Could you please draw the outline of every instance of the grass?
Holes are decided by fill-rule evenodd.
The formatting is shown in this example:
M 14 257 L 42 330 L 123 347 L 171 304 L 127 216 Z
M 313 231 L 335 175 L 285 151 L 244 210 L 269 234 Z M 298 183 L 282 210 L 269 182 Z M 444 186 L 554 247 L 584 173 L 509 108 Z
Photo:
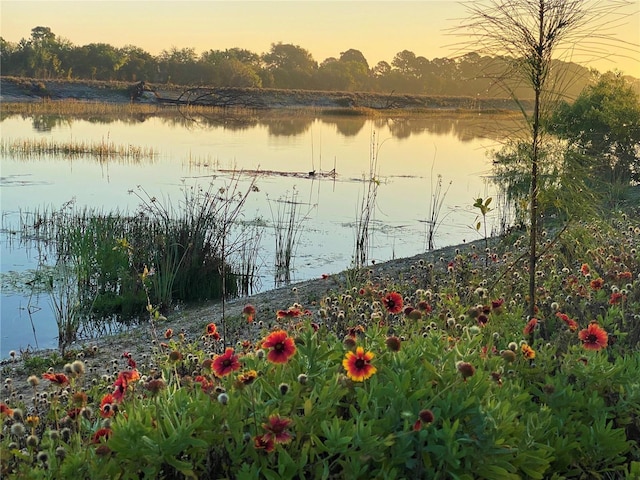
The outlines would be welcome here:
M 151 147 L 142 147 L 131 145 L 117 145 L 107 138 L 97 142 L 74 141 L 62 142 L 49 138 L 33 139 L 13 139 L 3 138 L 0 144 L 0 155 L 9 155 L 21 159 L 32 159 L 36 157 L 47 157 L 56 156 L 65 158 L 88 157 L 93 157 L 100 162 L 116 160 L 133 162 L 152 161 L 159 153 Z
M 183 188 L 184 196 L 178 209 L 168 200 L 160 200 L 141 188 L 133 192 L 141 202 L 137 213 L 105 212 L 92 208 L 77 209 L 71 201 L 57 210 L 48 209 L 20 215 L 20 223 L 10 236 L 35 243 L 44 254 L 40 257 L 37 271 L 32 273 L 29 283 L 33 291 L 44 291 L 49 294 L 58 329 L 59 346 L 62 353 L 78 338 L 78 332 L 99 331 L 116 317 L 123 322 L 144 318 L 149 311 L 164 313 L 179 303 L 224 298 L 237 295 L 239 289 L 248 289 L 254 280 L 260 235 L 249 238 L 240 221 L 244 203 L 255 188 L 252 180 L 244 190 L 240 187 L 237 176 L 222 184 L 213 182 L 207 188 L 197 185 Z M 8 286 L 19 279 L 9 277 L 2 280 Z M 244 269 L 237 272 L 232 265 Z

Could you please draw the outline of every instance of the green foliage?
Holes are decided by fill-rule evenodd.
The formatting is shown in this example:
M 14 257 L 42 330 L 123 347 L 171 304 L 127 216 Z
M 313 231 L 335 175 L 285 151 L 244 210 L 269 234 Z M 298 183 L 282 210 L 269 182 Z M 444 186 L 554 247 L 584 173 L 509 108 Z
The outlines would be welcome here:
M 597 76 L 596 81 L 586 87 L 572 104 L 563 102 L 555 112 L 550 124 L 550 130 L 566 140 L 570 148 L 587 157 L 590 176 L 597 186 L 597 180 L 607 185 L 626 184 L 630 181 L 640 182 L 640 157 L 638 150 L 640 143 L 640 97 L 623 76 L 610 73 Z
M 548 228 L 551 218 L 556 224 L 569 218 L 586 220 L 597 216 L 605 206 L 604 192 L 591 188 L 592 182 L 585 158 L 565 149 L 563 145 L 548 138 L 544 145 L 539 151 L 540 161 L 538 172 L 539 193 L 538 198 L 540 218 L 546 222 Z M 525 225 L 529 223 L 528 215 L 531 178 L 530 169 L 530 145 L 522 142 L 508 144 L 494 154 L 494 181 L 512 205 L 516 224 Z
M 559 240 L 547 246 L 540 259 L 542 295 L 535 330 L 525 335 L 525 275 L 514 268 L 525 238 L 491 246 L 489 268 L 471 245 L 435 266 L 418 260 L 407 279 L 353 275 L 350 288 L 325 297 L 305 315 L 303 305 L 295 305 L 276 324 L 293 342 L 297 350 L 283 363 L 271 363 L 262 343 L 270 331 L 237 328 L 237 370 L 215 374 L 210 361 L 223 353 L 226 344 L 207 336 L 190 341 L 173 337 L 141 367 L 142 378 L 129 381 L 111 419 L 99 417 L 101 399 L 114 389 L 114 378 L 89 383 L 80 375 L 71 375 L 69 387 L 50 386 L 50 403 L 39 406 L 38 448 L 27 447 L 25 436 L 16 435 L 16 417 L 0 413 L 3 478 L 68 478 L 71 474 L 85 478 L 390 478 L 459 479 L 634 478 L 640 461 L 640 391 L 636 379 L 640 363 L 637 308 L 640 303 L 640 223 L 620 215 L 607 223 L 570 226 Z M 377 370 L 362 381 L 356 381 L 342 362 L 357 353 L 355 346 L 373 354 L 369 361 Z M 587 350 L 578 334 L 594 320 L 607 334 L 606 346 Z M 403 308 L 396 314 L 387 309 L 383 298 L 392 291 L 403 298 Z M 85 391 L 90 409 L 70 420 L 73 410 L 80 391 Z M 102 427 L 110 429 L 109 437 L 93 438 Z M 46 433 L 67 425 L 67 436 Z M 47 467 L 37 458 L 43 451 L 48 455 Z M 575 320 L 575 329 L 557 314 Z
M 142 317 L 152 304 L 157 311 L 165 311 L 176 302 L 189 302 L 220 298 L 237 295 L 239 285 L 248 285 L 253 279 L 244 277 L 253 274 L 250 265 L 255 265 L 256 245 L 260 236 L 254 228 L 253 238 L 243 234 L 242 226 L 237 231 L 237 222 L 246 198 L 255 188 L 251 183 L 246 191 L 240 191 L 236 178 L 221 186 L 210 185 L 208 189 L 197 187 L 185 188 L 181 210 L 175 210 L 169 202 L 163 204 L 143 190 L 136 194 L 141 201 L 139 214 L 131 216 L 117 212 L 106 214 L 90 209 L 76 210 L 72 202 L 53 212 L 37 212 L 27 215 L 21 230 L 23 235 L 35 237 L 42 247 L 52 249 L 56 264 L 52 266 L 43 262 L 28 283 L 32 289 L 49 293 L 58 325 L 60 347 L 63 352 L 77 337 L 78 331 L 84 326 L 117 316 L 124 322 Z M 239 272 L 230 265 L 235 256 L 242 256 L 246 272 Z M 6 278 L 7 282 L 20 280 Z

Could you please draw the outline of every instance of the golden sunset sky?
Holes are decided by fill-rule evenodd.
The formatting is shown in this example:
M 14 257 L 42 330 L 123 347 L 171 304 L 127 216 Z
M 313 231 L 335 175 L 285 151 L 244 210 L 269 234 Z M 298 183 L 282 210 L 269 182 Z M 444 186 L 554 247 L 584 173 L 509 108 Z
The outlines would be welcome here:
M 341 52 L 352 48 L 361 51 L 371 67 L 382 60 L 391 62 L 396 53 L 406 49 L 429 59 L 456 56 L 457 50 L 453 45 L 464 39 L 449 34 L 465 15 L 465 8 L 456 0 L 423 1 L 255 1 L 173 0 L 123 1 L 0 0 L 0 35 L 7 41 L 14 42 L 30 37 L 31 29 L 37 26 L 50 27 L 55 34 L 78 46 L 90 43 L 107 43 L 117 47 L 135 45 L 154 55 L 172 48 L 194 48 L 198 54 L 211 49 L 220 50 L 236 47 L 247 49 L 259 54 L 269 51 L 272 43 L 292 43 L 309 51 L 317 62 L 321 62 L 329 57 L 339 57 Z M 613 20 L 611 32 L 617 39 L 636 45 L 626 50 L 620 49 L 621 43 L 616 42 L 606 49 L 612 53 L 597 61 L 577 53 L 571 60 L 603 71 L 616 69 L 640 79 L 640 0 L 634 0 L 624 10 L 625 16 Z

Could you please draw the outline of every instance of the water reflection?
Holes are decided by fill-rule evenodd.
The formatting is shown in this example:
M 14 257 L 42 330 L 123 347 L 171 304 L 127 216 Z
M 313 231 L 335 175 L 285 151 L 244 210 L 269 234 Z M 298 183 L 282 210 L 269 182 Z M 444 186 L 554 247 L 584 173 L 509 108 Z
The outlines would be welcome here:
M 242 171 L 241 182 L 249 182 L 257 175 L 257 191 L 248 198 L 242 221 L 260 226 L 260 241 L 250 248 L 259 262 L 253 272 L 260 283 L 257 291 L 272 288 L 277 281 L 275 223 L 267 198 L 278 199 L 286 192 L 299 191 L 299 202 L 314 206 L 304 221 L 293 222 L 301 225 L 289 276 L 295 282 L 338 272 L 352 265 L 355 241 L 355 222 L 368 177 L 372 138 L 381 140 L 376 178 L 380 184 L 372 226 L 371 258 L 380 261 L 417 254 L 428 247 L 425 226 L 437 176 L 452 186 L 443 200 L 442 218 L 434 238 L 435 248 L 475 240 L 477 233 L 471 226 L 477 213 L 470 207 L 476 197 L 496 196 L 484 177 L 491 168 L 485 154 L 485 145 L 505 138 L 516 124 L 508 117 L 442 112 L 428 116 L 351 116 L 293 111 L 284 112 L 196 113 L 173 108 L 147 114 L 95 115 L 6 115 L 2 117 L 2 140 L 23 139 L 37 143 L 44 138 L 57 143 L 84 142 L 90 145 L 108 140 L 116 145 L 151 146 L 158 155 L 136 162 L 115 158 L 104 163 L 89 155 L 72 158 L 50 156 L 24 158 L 1 152 L 3 220 L 8 223 L 17 216 L 47 206 L 56 209 L 74 197 L 78 205 L 122 212 L 133 212 L 139 204 L 128 192 L 141 185 L 155 197 L 171 199 L 179 206 L 181 188 L 207 184 L 211 180 L 222 182 Z M 35 343 L 29 322 L 35 322 L 39 347 L 43 347 L 52 320 L 46 298 L 41 299 L 42 310 L 28 318 L 20 307 L 29 304 L 20 298 L 8 302 L 3 290 L 1 351 Z M 38 268 L 35 264 L 15 257 L 15 251 L 2 256 L 2 272 Z M 6 232 L 0 231 L 0 241 L 6 242 Z
M 516 131 L 521 127 L 521 120 L 512 114 L 499 114 L 442 112 L 419 116 L 415 115 L 397 116 L 369 117 L 358 115 L 336 115 L 329 112 L 314 114 L 300 112 L 286 115 L 270 112 L 252 112 L 196 113 L 174 109 L 159 109 L 153 113 L 134 113 L 115 115 L 74 114 L 70 115 L 35 115 L 26 117 L 22 114 L 3 114 L 1 122 L 16 116 L 31 119 L 33 130 L 37 132 L 50 132 L 58 128 L 62 128 L 79 121 L 108 125 L 116 122 L 132 125 L 141 124 L 152 118 L 160 119 L 162 123 L 172 127 L 208 129 L 221 127 L 227 130 L 240 132 L 259 127 L 265 127 L 271 136 L 299 136 L 307 133 L 315 121 L 328 125 L 335 126 L 336 132 L 345 137 L 356 137 L 369 121 L 377 128 L 387 128 L 393 138 L 404 139 L 424 133 L 445 136 L 452 135 L 463 142 L 479 139 L 503 139 L 505 130 Z

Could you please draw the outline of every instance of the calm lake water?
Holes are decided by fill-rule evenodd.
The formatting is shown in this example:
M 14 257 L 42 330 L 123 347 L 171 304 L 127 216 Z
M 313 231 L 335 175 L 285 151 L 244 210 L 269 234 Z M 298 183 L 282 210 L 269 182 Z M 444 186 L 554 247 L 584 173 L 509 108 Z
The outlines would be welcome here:
M 1 273 L 35 270 L 42 258 L 34 248 L 10 242 L 5 229 L 17 226 L 20 213 L 57 208 L 74 199 L 76 207 L 95 207 L 104 211 L 135 211 L 140 199 L 128 192 L 142 186 L 150 196 L 180 200 L 183 185 L 208 186 L 211 181 L 224 185 L 230 178 L 229 170 L 266 171 L 256 179 L 259 191 L 251 195 L 244 209 L 243 220 L 262 219 L 266 225 L 261 236 L 259 259 L 261 280 L 256 290 L 273 289 L 275 245 L 272 216 L 285 197 L 301 202 L 298 238 L 292 273 L 292 281 L 302 281 L 341 271 L 352 264 L 355 241 L 355 223 L 369 175 L 373 146 L 377 146 L 377 177 L 380 181 L 374 218 L 369 258 L 377 262 L 414 255 L 427 249 L 427 221 L 439 174 L 443 184 L 443 204 L 435 240 L 436 248 L 481 238 L 474 228 L 477 214 L 472 205 L 476 197 L 497 196 L 496 188 L 487 178 L 492 171 L 487 152 L 496 148 L 514 126 L 514 120 L 474 115 L 398 119 L 333 116 L 306 116 L 295 113 L 290 116 L 214 117 L 153 116 L 120 119 L 8 116 L 0 122 L 2 141 L 11 143 L 15 140 L 99 143 L 152 148 L 157 153 L 152 160 L 99 162 L 94 156 L 68 158 L 57 156 L 19 158 L 4 154 L 1 159 L 1 201 L 3 229 L 1 235 Z M 56 326 L 49 296 L 30 297 L 13 291 L 3 281 L 0 330 L 0 357 L 5 358 L 10 350 L 57 347 Z M 500 212 L 493 210 L 489 225 L 497 228 Z M 245 174 L 239 185 L 248 186 L 251 178 Z M 336 169 L 334 178 L 318 175 Z

